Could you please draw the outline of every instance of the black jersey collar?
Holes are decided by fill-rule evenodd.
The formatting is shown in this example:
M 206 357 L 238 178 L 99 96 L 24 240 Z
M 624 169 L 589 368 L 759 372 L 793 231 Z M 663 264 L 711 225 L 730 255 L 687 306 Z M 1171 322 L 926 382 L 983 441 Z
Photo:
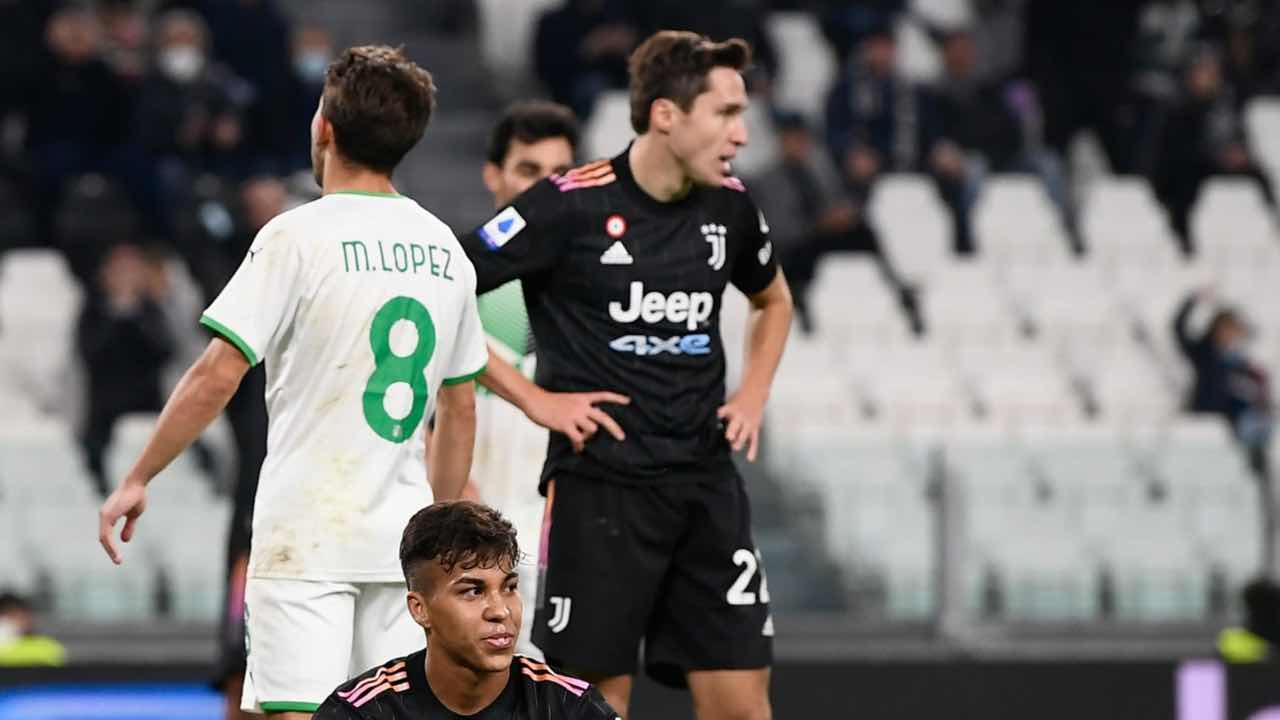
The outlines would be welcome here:
M 674 201 L 666 202 L 660 201 L 647 193 L 636 181 L 629 162 L 629 154 L 633 143 L 629 143 L 622 153 L 614 157 L 611 162 L 619 183 L 638 202 L 647 209 L 657 213 L 672 213 L 682 209 L 691 203 L 700 192 L 699 188 L 695 183 L 686 196 Z
M 502 692 L 494 702 L 473 715 L 458 715 L 443 705 L 431 689 L 425 673 L 425 663 L 426 649 L 405 657 L 409 682 L 413 695 L 419 698 L 426 718 L 465 718 L 469 720 L 510 720 L 513 716 L 517 699 L 518 672 L 515 666 L 518 661 L 514 659 L 507 684 Z

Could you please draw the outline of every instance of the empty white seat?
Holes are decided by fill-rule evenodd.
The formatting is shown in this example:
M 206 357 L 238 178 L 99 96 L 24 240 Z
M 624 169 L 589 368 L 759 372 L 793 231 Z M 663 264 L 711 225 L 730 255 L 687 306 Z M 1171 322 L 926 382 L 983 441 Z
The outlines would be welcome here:
M 481 49 L 486 62 L 492 70 L 502 73 L 517 73 L 527 66 L 532 55 L 537 22 L 542 13 L 558 4 L 557 0 L 525 0 L 516 4 L 503 0 L 481 0 L 477 4 Z
M 634 136 L 630 121 L 630 102 L 628 92 L 620 90 L 612 90 L 601 93 L 597 98 L 594 109 L 582 133 L 585 156 L 591 158 L 609 158 L 622 152 Z
M 910 334 L 904 315 L 874 261 L 869 257 L 861 255 L 835 255 L 826 257 L 819 265 L 809 296 L 809 305 L 819 336 L 835 343 L 867 343 L 880 346 L 908 341 Z
M 994 175 L 987 179 L 972 215 L 980 254 L 999 264 L 1013 264 L 1020 270 L 1025 266 L 1036 266 L 1064 262 L 1068 249 L 1057 211 L 1045 192 L 1042 182 L 1034 176 L 1016 175 Z
M 1198 253 L 1208 259 L 1247 265 L 1255 261 L 1259 255 L 1273 251 L 1277 243 L 1275 218 L 1265 202 L 1257 183 L 1250 179 L 1234 177 L 1213 177 L 1206 181 L 1191 212 L 1191 231 Z
M 886 255 L 908 279 L 922 281 L 936 274 L 951 255 L 951 234 L 949 216 L 938 195 L 932 180 L 926 176 L 909 174 L 891 174 L 878 181 L 869 199 L 869 215 L 880 233 Z
M 39 502 L 72 506 L 92 506 L 96 502 L 85 464 L 82 451 L 70 427 L 61 421 L 47 419 L 0 427 L 0 501 L 22 504 Z
M 65 376 L 75 355 L 73 339 L 75 323 L 79 312 L 82 292 L 58 251 L 39 249 L 23 249 L 5 252 L 0 269 L 0 365 L 15 375 L 24 391 L 40 405 L 57 406 Z
M 1245 120 L 1250 142 L 1273 179 L 1280 178 L 1280 135 L 1280 98 L 1261 96 L 1251 100 L 1245 110 Z
M 1085 197 L 1082 212 L 1082 227 L 1089 257 L 1107 265 L 1133 266 L 1139 268 L 1173 265 L 1177 260 L 1177 248 L 1166 216 L 1153 194 L 1147 181 L 1140 177 L 1118 177 L 1098 178 L 1094 181 Z
M 823 102 L 834 81 L 836 74 L 836 63 L 814 14 L 806 12 L 774 12 L 766 16 L 765 29 L 779 54 L 779 76 L 773 81 L 774 101 L 779 107 L 804 114 L 814 121 L 820 120 L 823 114 Z

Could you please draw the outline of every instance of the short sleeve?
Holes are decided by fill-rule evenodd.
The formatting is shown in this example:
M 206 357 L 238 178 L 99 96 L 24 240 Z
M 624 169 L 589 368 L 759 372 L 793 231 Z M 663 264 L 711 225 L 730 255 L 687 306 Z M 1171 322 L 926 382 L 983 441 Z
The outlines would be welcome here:
M 476 292 L 466 292 L 457 335 L 457 341 L 450 355 L 445 370 L 444 385 L 456 385 L 473 380 L 484 371 L 488 360 L 488 350 L 483 326 L 478 312 Z
M 312 720 L 364 720 L 364 716 L 357 710 L 337 697 L 336 693 L 329 696 L 312 715 Z
M 200 323 L 238 347 L 252 367 L 262 361 L 272 341 L 293 316 L 298 301 L 303 265 L 299 248 L 285 233 L 281 224 L 276 220 L 264 227 L 255 239 L 241 265 L 215 300 L 203 313 Z
M 733 284 L 747 296 L 755 295 L 767 288 L 777 275 L 778 268 L 772 244 L 769 237 L 769 227 L 763 212 L 743 193 L 743 239 L 738 251 L 731 278 Z
M 569 233 L 565 232 L 569 205 L 565 194 L 549 179 L 544 178 L 482 225 L 459 238 L 476 269 L 478 293 L 485 293 L 508 282 L 552 267 L 563 256 Z
M 581 696 L 575 708 L 568 715 L 569 720 L 621 720 L 621 716 L 614 711 L 597 688 L 593 685 Z

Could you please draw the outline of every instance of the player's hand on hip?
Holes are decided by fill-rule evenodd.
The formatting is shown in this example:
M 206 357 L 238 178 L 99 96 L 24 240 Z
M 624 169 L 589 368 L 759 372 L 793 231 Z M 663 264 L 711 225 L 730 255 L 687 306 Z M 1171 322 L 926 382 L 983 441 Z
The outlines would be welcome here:
M 122 542 L 129 542 L 133 537 L 138 517 L 144 512 L 146 505 L 146 487 L 143 483 L 126 480 L 105 501 L 99 513 L 99 539 L 102 546 L 113 562 L 118 565 L 123 562 L 122 556 L 114 544 L 112 536 L 115 524 L 122 517 L 126 519 L 120 535 Z
M 729 398 L 727 402 L 718 409 L 717 417 L 721 419 L 725 428 L 725 436 L 735 453 L 746 447 L 748 461 L 755 462 L 757 455 L 760 429 L 765 403 L 765 398 L 739 391 Z
M 619 424 L 597 405 L 604 403 L 628 405 L 631 398 L 617 393 L 605 391 L 577 393 L 557 393 L 542 391 L 530 407 L 528 415 L 536 423 L 554 432 L 562 433 L 570 439 L 575 452 L 582 452 L 586 443 L 601 427 L 618 441 L 625 441 L 625 434 Z

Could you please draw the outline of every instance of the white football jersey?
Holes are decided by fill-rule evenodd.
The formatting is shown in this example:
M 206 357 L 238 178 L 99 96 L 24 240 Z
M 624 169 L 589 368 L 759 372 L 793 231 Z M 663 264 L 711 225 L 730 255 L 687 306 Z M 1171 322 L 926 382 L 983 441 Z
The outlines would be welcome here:
M 397 547 L 409 516 L 432 501 L 425 461 L 424 429 L 440 385 L 470 381 L 483 370 L 488 355 L 475 300 L 476 272 L 449 227 L 410 199 L 397 195 L 335 192 L 276 217 L 260 231 L 241 266 L 203 316 L 201 322 L 238 347 L 252 363 L 267 362 L 268 452 L 261 471 L 254 512 L 250 572 L 253 577 L 370 582 L 403 581 Z

